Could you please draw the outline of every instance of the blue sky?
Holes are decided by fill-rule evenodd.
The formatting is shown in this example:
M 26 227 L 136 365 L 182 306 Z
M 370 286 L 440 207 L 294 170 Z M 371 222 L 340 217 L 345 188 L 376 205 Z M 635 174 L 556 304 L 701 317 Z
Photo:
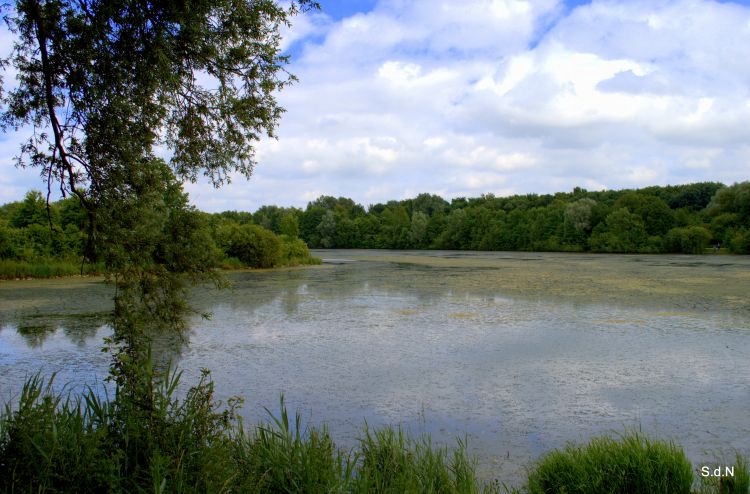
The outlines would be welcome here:
M 278 96 L 286 110 L 276 139 L 258 143 L 258 165 L 250 181 L 239 178 L 218 193 L 204 182 L 185 186 L 195 204 L 204 211 L 253 210 L 264 204 L 301 207 L 320 195 L 347 196 L 364 205 L 412 197 L 424 191 L 447 197 L 568 191 L 579 185 L 590 190 L 632 188 L 710 180 L 731 183 L 750 178 L 750 11 L 750 3 L 703 0 L 602 0 L 562 2 L 558 0 L 321 0 L 322 10 L 302 15 L 284 35 L 284 46 L 294 57 L 289 68 L 300 80 Z M 0 148 L 0 202 L 19 199 L 30 187 L 42 188 L 36 170 L 14 170 L 11 160 L 23 135 L 6 134 Z M 4 47 L 8 33 L 0 33 Z

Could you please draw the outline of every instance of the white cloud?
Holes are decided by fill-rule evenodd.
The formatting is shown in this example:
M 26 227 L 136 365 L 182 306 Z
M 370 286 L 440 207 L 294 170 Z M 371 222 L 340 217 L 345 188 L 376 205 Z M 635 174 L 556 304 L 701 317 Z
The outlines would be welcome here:
M 750 128 L 750 8 L 705 0 L 597 0 L 570 10 L 557 0 L 516 1 L 512 0 L 434 1 L 380 0 L 373 10 L 335 22 L 323 13 L 305 14 L 283 38 L 297 55 L 289 69 L 301 80 L 278 96 L 287 109 L 276 139 L 258 145 L 259 166 L 249 184 L 239 179 L 219 194 L 203 183 L 188 188 L 198 206 L 209 210 L 248 208 L 269 204 L 302 206 L 319 195 L 347 196 L 366 204 L 432 191 L 448 198 L 463 195 L 555 192 L 579 185 L 589 189 L 633 187 L 704 180 L 735 181 L 750 176 L 750 150 L 745 129 Z M 3 193 L 26 179 L 3 183 Z

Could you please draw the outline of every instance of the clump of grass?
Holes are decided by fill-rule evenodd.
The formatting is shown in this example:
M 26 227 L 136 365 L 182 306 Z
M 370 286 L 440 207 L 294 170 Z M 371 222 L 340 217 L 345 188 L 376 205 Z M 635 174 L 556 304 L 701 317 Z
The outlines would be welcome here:
M 108 490 L 116 484 L 118 465 L 109 458 L 109 436 L 107 428 L 109 421 L 101 421 L 103 415 L 107 415 L 110 411 L 93 395 L 84 400 L 80 398 L 63 400 L 62 395 L 52 392 L 52 378 L 45 384 L 38 374 L 28 380 L 23 387 L 16 411 L 7 404 L 0 425 L 0 488 L 5 492 L 37 492 L 58 491 L 63 492 Z
M 315 493 L 346 492 L 352 477 L 353 462 L 350 457 L 337 449 L 326 427 L 302 429 L 300 413 L 296 413 L 292 425 L 282 395 L 280 416 L 276 417 L 269 412 L 272 421 L 259 424 L 248 435 L 240 427 L 236 445 L 236 457 L 239 468 L 239 492 L 284 492 Z
M 692 467 L 681 448 L 670 442 L 654 441 L 635 431 L 628 431 L 616 440 L 607 436 L 592 439 L 586 446 L 569 445 L 563 450 L 556 450 L 543 456 L 528 476 L 528 490 L 531 494 L 544 493 L 585 493 L 589 494 L 606 493 L 690 493 L 693 481 Z
M 396 428 L 388 427 L 379 430 L 371 431 L 365 426 L 364 436 L 361 440 L 361 454 L 352 491 L 360 493 L 376 492 L 381 493 L 402 493 L 407 492 L 430 493 L 463 493 L 498 492 L 497 485 L 481 485 L 477 480 L 474 462 L 469 459 L 465 447 L 465 442 L 459 440 L 457 448 L 451 452 L 445 447 L 433 447 L 428 435 L 416 440 L 406 435 L 400 427 Z

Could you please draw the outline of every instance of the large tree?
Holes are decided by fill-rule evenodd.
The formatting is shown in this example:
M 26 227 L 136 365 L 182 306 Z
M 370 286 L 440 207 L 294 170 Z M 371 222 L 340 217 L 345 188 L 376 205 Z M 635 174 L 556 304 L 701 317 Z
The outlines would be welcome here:
M 17 0 L 13 9 L 4 12 L 6 23 L 16 38 L 10 62 L 16 70 L 18 85 L 3 97 L 2 123 L 5 130 L 31 130 L 18 155 L 18 165 L 38 167 L 48 187 L 47 201 L 52 188 L 58 186 L 63 196 L 74 195 L 86 211 L 89 227 L 88 258 L 103 260 L 117 284 L 114 321 L 116 350 L 113 371 L 119 382 L 132 381 L 132 374 L 146 355 L 144 327 L 151 325 L 180 329 L 185 308 L 185 273 L 194 279 L 211 274 L 211 241 L 181 188 L 182 180 L 196 181 L 202 174 L 216 187 L 226 183 L 234 171 L 249 178 L 254 168 L 256 143 L 264 136 L 273 136 L 283 110 L 276 101 L 276 92 L 295 80 L 284 68 L 287 61 L 280 48 L 281 30 L 299 10 L 318 6 L 311 0 L 294 0 L 285 7 L 273 0 L 198 0 L 182 1 L 108 0 Z
M 89 213 L 92 231 L 96 233 L 98 210 L 112 197 L 116 200 L 135 191 L 145 169 L 153 166 L 156 146 L 169 148 L 169 164 L 179 179 L 194 181 L 202 174 L 217 187 L 228 181 L 233 171 L 249 177 L 255 164 L 255 144 L 263 135 L 272 136 L 283 110 L 274 98 L 277 91 L 295 80 L 284 68 L 287 58 L 280 52 L 280 30 L 300 9 L 315 6 L 312 0 L 298 0 L 285 9 L 273 0 L 203 0 L 154 2 L 141 0 L 17 0 L 14 11 L 6 12 L 6 21 L 16 40 L 11 60 L 18 74 L 18 86 L 4 97 L 3 128 L 33 127 L 18 157 L 18 165 L 38 167 L 49 187 L 58 186 L 64 195 L 76 195 Z

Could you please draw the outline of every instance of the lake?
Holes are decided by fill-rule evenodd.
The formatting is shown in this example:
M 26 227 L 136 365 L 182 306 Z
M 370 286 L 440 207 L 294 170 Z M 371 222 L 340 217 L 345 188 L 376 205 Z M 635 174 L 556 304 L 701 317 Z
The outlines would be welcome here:
M 212 313 L 212 319 L 191 318 L 191 331 L 185 344 L 158 342 L 162 354 L 174 357 L 188 382 L 196 381 L 201 368 L 210 368 L 221 400 L 236 394 L 245 397 L 244 415 L 249 422 L 268 417 L 263 407 L 277 412 L 281 392 L 309 425 L 328 424 L 337 445 L 352 448 L 365 421 L 371 426 L 398 424 L 415 433 L 430 433 L 434 442 L 454 443 L 454 437 L 467 438 L 470 452 L 479 458 L 482 478 L 518 483 L 530 462 L 543 452 L 599 434 L 633 428 L 682 444 L 694 464 L 750 453 L 750 258 L 735 256 L 590 255 L 586 254 L 427 251 L 320 250 L 313 253 L 325 260 L 319 267 L 229 273 L 234 288 L 220 291 L 198 288 L 192 294 L 194 308 Z M 106 375 L 109 356 L 101 351 L 112 288 L 90 279 L 0 282 L 0 401 L 16 398 L 23 380 L 35 372 L 58 372 L 56 382 L 74 391 L 84 384 L 96 385 Z

